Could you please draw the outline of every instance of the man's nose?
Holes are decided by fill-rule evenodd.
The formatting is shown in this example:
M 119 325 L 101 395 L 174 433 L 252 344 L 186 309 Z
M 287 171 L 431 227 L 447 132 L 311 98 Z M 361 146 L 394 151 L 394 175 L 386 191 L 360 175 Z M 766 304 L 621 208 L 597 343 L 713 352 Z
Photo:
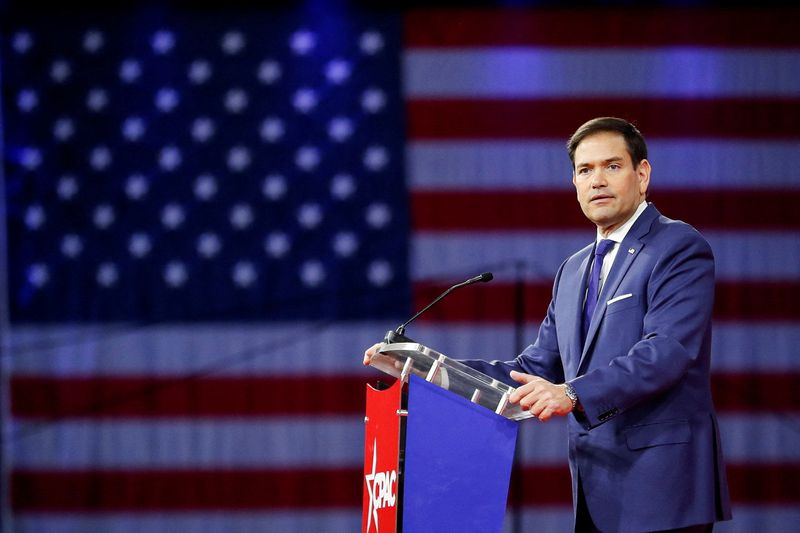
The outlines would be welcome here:
M 603 187 L 607 186 L 607 182 L 603 172 L 599 171 L 594 173 L 593 174 L 591 180 L 591 187 L 594 189 Z

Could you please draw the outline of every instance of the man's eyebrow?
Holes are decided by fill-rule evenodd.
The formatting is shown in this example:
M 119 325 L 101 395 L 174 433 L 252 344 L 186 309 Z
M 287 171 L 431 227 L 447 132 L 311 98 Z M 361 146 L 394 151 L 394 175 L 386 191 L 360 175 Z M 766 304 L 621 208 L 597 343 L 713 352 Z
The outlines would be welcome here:
M 604 165 L 609 163 L 614 162 L 624 161 L 624 157 L 620 156 L 616 156 L 609 158 L 600 162 Z M 593 162 L 576 162 L 576 168 L 580 168 L 590 166 Z

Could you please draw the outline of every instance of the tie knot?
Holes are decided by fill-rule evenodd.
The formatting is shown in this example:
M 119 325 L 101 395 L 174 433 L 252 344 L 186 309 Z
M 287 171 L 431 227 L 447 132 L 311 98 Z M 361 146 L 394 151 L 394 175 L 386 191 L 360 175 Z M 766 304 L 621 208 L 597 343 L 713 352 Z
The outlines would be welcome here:
M 599 242 L 596 247 L 595 255 L 601 258 L 605 256 L 605 255 L 611 248 L 614 245 L 615 241 L 608 239 L 604 239 Z

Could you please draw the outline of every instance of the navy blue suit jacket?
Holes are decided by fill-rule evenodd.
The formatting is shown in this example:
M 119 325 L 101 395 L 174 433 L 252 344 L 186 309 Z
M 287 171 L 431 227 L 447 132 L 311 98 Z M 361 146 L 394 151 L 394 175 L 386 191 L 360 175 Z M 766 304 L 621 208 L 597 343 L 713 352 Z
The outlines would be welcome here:
M 645 209 L 622 242 L 599 297 L 585 343 L 581 338 L 581 314 L 594 242 L 567 259 L 558 270 L 550 304 L 535 343 L 511 362 L 467 361 L 470 366 L 517 387 L 508 374 L 512 369 L 536 375 L 555 383 L 571 382 L 585 411 L 569 414 L 569 453 L 574 503 L 579 475 L 589 510 L 597 526 L 604 532 L 640 532 L 676 528 L 730 518 L 730 505 L 717 423 L 710 392 L 711 319 L 714 294 L 714 258 L 708 242 L 689 225 L 663 217 L 652 204 Z

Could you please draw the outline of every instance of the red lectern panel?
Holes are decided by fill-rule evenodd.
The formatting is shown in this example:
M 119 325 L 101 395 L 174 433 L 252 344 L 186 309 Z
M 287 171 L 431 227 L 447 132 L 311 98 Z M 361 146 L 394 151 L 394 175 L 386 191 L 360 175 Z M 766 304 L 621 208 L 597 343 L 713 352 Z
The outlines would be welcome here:
M 365 449 L 362 525 L 362 533 L 396 533 L 399 497 L 398 482 L 399 468 L 400 422 L 401 397 L 404 383 L 398 379 L 390 388 L 379 391 L 368 385 L 366 390 Z

